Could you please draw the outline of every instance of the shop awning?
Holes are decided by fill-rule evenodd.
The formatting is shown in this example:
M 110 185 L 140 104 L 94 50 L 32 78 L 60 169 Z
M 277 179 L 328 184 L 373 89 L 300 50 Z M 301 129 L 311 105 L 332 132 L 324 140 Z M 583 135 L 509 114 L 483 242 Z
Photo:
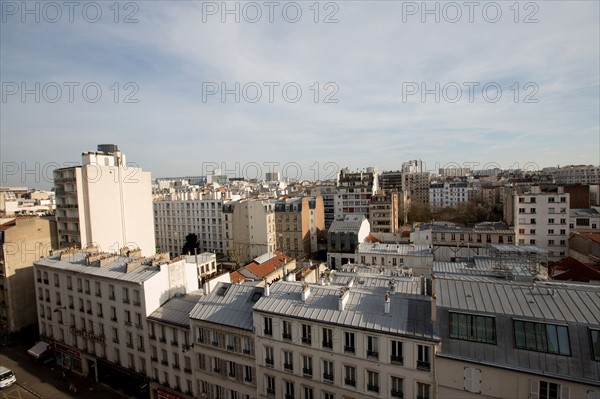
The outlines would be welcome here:
M 45 342 L 41 341 L 38 341 L 32 348 L 28 350 L 28 353 L 36 358 L 36 359 L 40 357 L 48 348 L 49 344 Z

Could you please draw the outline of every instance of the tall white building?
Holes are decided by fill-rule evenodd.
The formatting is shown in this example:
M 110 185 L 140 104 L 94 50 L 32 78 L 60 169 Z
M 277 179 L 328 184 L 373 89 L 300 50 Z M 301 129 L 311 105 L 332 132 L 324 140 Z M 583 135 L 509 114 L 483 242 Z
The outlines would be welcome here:
M 82 154 L 82 165 L 54 170 L 54 181 L 56 197 L 56 215 L 59 247 L 76 247 L 99 246 L 104 252 L 119 252 L 121 248 L 141 248 L 143 255 L 153 255 L 155 251 L 155 240 L 152 213 L 151 175 L 140 168 L 126 164 L 125 154 L 121 153 L 115 145 L 99 145 L 97 152 L 86 152 Z
M 475 198 L 476 193 L 481 190 L 480 186 L 467 181 L 451 182 L 445 181 L 447 182 L 438 182 L 430 184 L 429 193 L 429 202 L 432 209 L 449 207 L 454 208 L 461 205 L 465 205 Z
M 175 191 L 156 195 L 153 203 L 154 211 L 154 220 L 157 246 L 160 251 L 169 251 L 172 257 L 180 255 L 188 234 L 192 233 L 197 235 L 201 252 L 207 252 L 224 253 L 224 246 L 222 232 L 222 223 L 223 205 L 229 201 L 230 197 L 228 192 L 224 193 L 219 191 L 205 193 L 200 191 L 187 190 L 189 191 Z
M 555 192 L 542 192 L 538 186 L 532 186 L 530 191 L 513 195 L 513 223 L 516 236 L 515 238 L 518 245 L 535 245 L 548 251 L 548 261 L 557 261 L 568 256 L 569 222 L 569 196 L 560 186 Z
M 346 167 L 340 171 L 338 175 L 336 192 L 334 200 L 334 212 L 335 220 L 339 220 L 343 219 L 345 215 L 354 214 L 364 215 L 366 218 L 369 214 L 369 205 L 373 194 L 378 191 L 378 187 L 379 183 L 378 174 L 373 168 L 367 168 L 366 171 L 354 172 L 350 172 Z

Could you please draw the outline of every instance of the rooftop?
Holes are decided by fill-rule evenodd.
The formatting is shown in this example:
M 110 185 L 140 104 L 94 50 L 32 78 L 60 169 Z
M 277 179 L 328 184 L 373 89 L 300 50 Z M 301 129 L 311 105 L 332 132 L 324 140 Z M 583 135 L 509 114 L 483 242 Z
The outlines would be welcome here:
M 394 244 L 374 243 L 367 242 L 359 244 L 357 253 L 375 254 L 402 255 L 407 256 L 432 256 L 432 252 L 428 245 L 402 244 Z
M 264 296 L 254 305 L 254 310 L 262 312 L 318 322 L 322 322 L 384 333 L 396 334 L 420 338 L 428 340 L 435 340 L 431 318 L 431 308 L 430 297 L 422 295 L 412 296 L 395 294 L 390 296 L 391 311 L 388 315 L 384 311 L 384 291 L 377 288 L 350 288 L 347 302 L 343 311 L 339 310 L 340 286 L 310 285 L 310 294 L 306 301 L 301 300 L 302 283 L 280 281 L 271 285 L 269 297 Z
M 263 296 L 264 288 L 251 286 L 226 283 L 219 283 L 211 293 L 199 299 L 197 303 L 189 314 L 190 318 L 252 331 L 253 327 L 252 306 Z
M 164 304 L 149 315 L 148 318 L 153 320 L 185 327 L 189 327 L 189 314 L 202 296 L 198 290 L 196 293 L 193 293 L 182 296 L 173 297 Z
M 366 218 L 362 215 L 348 215 L 342 220 L 336 220 L 330 225 L 329 231 L 334 233 L 339 232 L 358 232 L 363 222 Z

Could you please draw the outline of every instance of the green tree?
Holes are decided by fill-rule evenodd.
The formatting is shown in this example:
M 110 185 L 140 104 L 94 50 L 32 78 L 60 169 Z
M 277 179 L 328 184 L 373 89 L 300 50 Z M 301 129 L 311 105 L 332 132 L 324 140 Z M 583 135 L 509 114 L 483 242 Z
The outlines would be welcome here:
M 197 234 L 191 233 L 186 236 L 186 241 L 181 251 L 182 255 L 193 254 L 197 251 L 200 252 L 200 247 Z

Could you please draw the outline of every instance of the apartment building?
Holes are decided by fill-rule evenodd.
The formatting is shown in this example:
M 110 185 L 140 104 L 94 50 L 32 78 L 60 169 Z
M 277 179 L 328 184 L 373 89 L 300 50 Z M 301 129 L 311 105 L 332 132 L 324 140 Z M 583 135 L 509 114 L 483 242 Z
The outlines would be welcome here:
M 253 325 L 252 308 L 263 295 L 264 289 L 253 285 L 219 283 L 210 294 L 200 298 L 196 305 L 190 313 L 190 324 L 195 336 L 192 348 L 195 361 L 196 397 L 216 398 L 247 399 L 256 397 L 257 375 L 255 359 L 255 337 Z
M 558 168 L 546 168 L 543 170 L 552 175 L 556 184 L 600 184 L 600 166 L 594 165 L 569 165 Z
M 257 392 L 258 398 L 344 398 L 379 397 L 393 398 L 412 397 L 435 398 L 433 371 L 437 342 L 431 320 L 431 298 L 426 295 L 408 295 L 387 293 L 388 287 L 358 287 L 350 283 L 345 286 L 311 285 L 299 282 L 278 282 L 266 288 L 263 296 L 254 306 L 254 323 L 256 334 Z M 413 318 L 406 309 L 415 314 Z
M 4 223 L 0 225 L 0 341 L 7 339 L 9 334 L 17 332 L 25 327 L 34 325 L 37 321 L 34 279 L 33 262 L 42 257 L 47 256 L 56 244 L 55 222 L 52 218 L 30 217 L 15 217 L 17 218 L 2 219 Z
M 233 262 L 238 265 L 244 264 L 267 252 L 275 252 L 277 244 L 274 203 L 266 200 L 256 199 L 245 199 L 239 201 L 223 204 L 223 221 L 222 226 L 225 255 Z
M 224 254 L 223 231 L 222 225 L 223 211 L 223 205 L 231 200 L 230 192 L 215 191 L 205 192 L 195 189 L 190 189 L 185 191 L 171 191 L 155 195 L 153 203 L 154 213 L 154 222 L 157 247 L 162 251 L 168 251 L 172 257 L 179 256 L 186 241 L 186 236 L 191 233 L 197 235 L 201 252 L 211 252 Z
M 367 217 L 369 213 L 369 204 L 372 196 L 378 189 L 378 173 L 372 168 L 368 168 L 364 171 L 354 172 L 350 172 L 347 168 L 343 168 L 338 174 L 335 198 L 335 209 L 334 214 L 335 220 L 341 220 L 345 215 L 352 214 L 358 214 Z
M 355 252 L 358 244 L 363 242 L 368 236 L 370 232 L 370 224 L 367 218 L 362 215 L 346 215 L 343 220 L 336 220 L 330 228 L 327 234 L 327 265 L 334 269 L 338 266 L 355 261 Z
M 405 203 L 409 201 L 412 202 L 416 202 L 424 204 L 429 204 L 430 172 L 404 172 L 402 178 L 402 191 L 405 193 L 406 197 Z
M 441 182 L 431 183 L 429 190 L 429 204 L 432 209 L 439 209 L 448 207 L 455 208 L 466 205 L 476 198 L 477 192 L 481 190 L 480 186 L 467 181 L 447 181 Z
M 316 256 L 318 251 L 318 236 L 324 234 L 324 213 L 323 200 L 321 196 L 315 197 L 304 197 L 279 200 L 275 202 L 276 245 L 278 250 L 296 259 L 309 259 Z
M 317 186 L 312 189 L 310 195 L 315 197 L 319 195 L 323 198 L 324 220 L 325 230 L 328 230 L 331 225 L 335 219 L 335 199 L 336 185 L 320 185 L 322 186 Z
M 85 250 L 63 250 L 34 262 L 36 302 L 40 337 L 54 346 L 57 364 L 124 391 L 131 395 L 146 397 L 148 388 L 148 374 L 151 362 L 147 317 L 171 298 L 198 290 L 197 266 L 182 259 L 171 261 L 158 255 L 153 257 L 140 257 L 140 251 L 123 251 L 119 254 L 99 252 L 98 248 L 89 248 Z
M 362 242 L 358 245 L 356 253 L 356 263 L 371 266 L 378 266 L 395 269 L 399 270 L 403 268 L 408 268 L 412 270 L 411 274 L 418 275 L 423 274 L 428 277 L 431 273 L 431 267 L 434 259 L 432 251 L 430 247 L 426 245 L 402 244 L 391 244 Z
M 397 233 L 399 230 L 399 220 L 400 216 L 399 211 L 399 195 L 397 191 L 389 191 L 387 192 L 379 191 L 374 195 L 372 197 L 369 206 L 369 214 L 368 218 L 371 226 L 371 232 L 376 233 Z
M 489 253 L 488 249 L 490 245 L 513 245 L 516 243 L 515 236 L 515 230 L 504 223 L 483 222 L 475 225 L 474 227 L 465 227 L 457 226 L 452 223 L 436 223 L 429 225 L 431 234 L 431 242 L 435 261 L 454 261 L 460 258 L 469 258 L 475 256 L 487 256 Z
M 520 245 L 535 245 L 548 251 L 550 261 L 557 261 L 568 256 L 568 240 L 570 231 L 569 224 L 569 194 L 564 192 L 561 187 L 551 191 L 541 191 L 540 186 L 532 186 L 529 191 L 522 193 L 515 193 L 512 198 L 513 208 L 512 222 L 516 235 L 516 242 Z
M 600 213 L 597 209 L 593 208 L 589 208 L 585 209 L 569 209 L 569 228 L 571 233 L 580 232 L 600 232 Z
M 148 348 L 150 355 L 149 367 L 146 373 L 150 376 L 150 398 L 155 399 L 191 399 L 194 395 L 193 353 L 191 349 L 194 342 L 190 326 L 189 314 L 202 297 L 198 292 L 184 295 L 178 295 L 170 299 L 150 314 L 147 319 L 148 333 Z
M 125 155 L 114 145 L 98 145 L 98 151 L 82 153 L 82 166 L 62 168 L 54 170 L 54 181 L 56 200 L 56 218 L 60 248 L 73 247 L 99 246 L 104 252 L 117 252 L 124 247 L 141 249 L 142 253 L 149 256 L 155 253 L 155 238 L 152 215 L 151 177 L 149 172 L 145 172 L 139 167 L 127 165 Z
M 596 398 L 600 396 L 600 287 L 583 284 L 536 282 L 521 283 L 513 281 L 470 276 L 440 277 L 435 278 L 436 331 L 441 339 L 441 346 L 436 355 L 436 377 L 439 398 L 524 398 L 539 399 Z

